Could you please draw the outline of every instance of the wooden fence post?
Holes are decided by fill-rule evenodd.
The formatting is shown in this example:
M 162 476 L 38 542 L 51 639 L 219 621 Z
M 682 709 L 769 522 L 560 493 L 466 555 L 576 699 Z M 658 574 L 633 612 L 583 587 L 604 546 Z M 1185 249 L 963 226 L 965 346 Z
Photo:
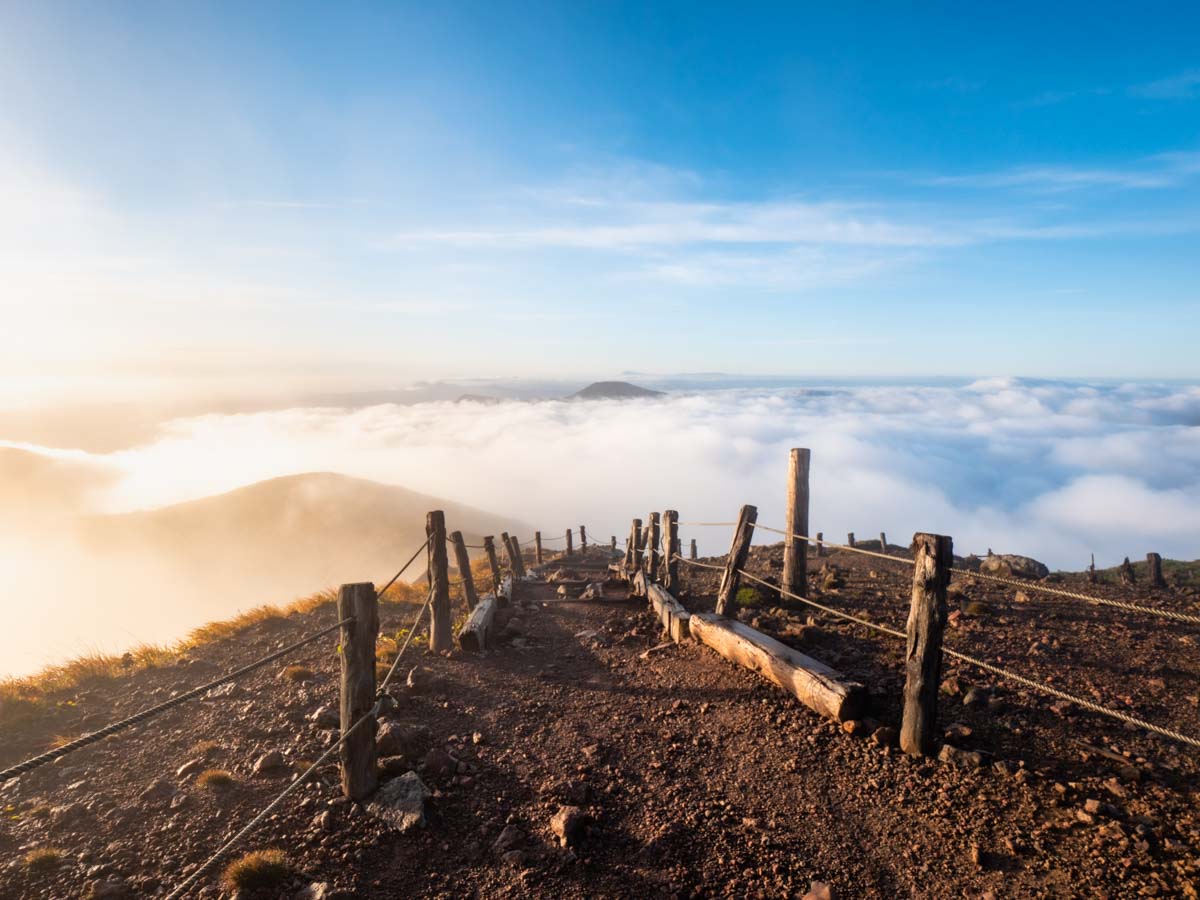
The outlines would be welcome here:
M 1160 554 L 1152 552 L 1147 554 L 1147 561 L 1149 572 L 1149 579 L 1151 587 L 1160 588 L 1168 587 L 1163 576 L 1162 565 L 1162 560 Z
M 661 537 L 660 513 L 652 511 L 649 515 L 649 536 L 647 540 L 648 548 L 647 567 L 646 571 L 648 583 L 659 581 L 659 572 Z
M 337 607 L 339 620 L 354 619 L 341 627 L 340 639 L 341 678 L 340 685 L 340 724 L 342 735 L 371 711 L 375 703 L 376 683 L 376 646 L 379 629 L 378 604 L 374 585 L 370 583 L 343 584 L 338 593 Z M 378 785 L 376 742 L 374 723 L 367 723 L 355 730 L 340 747 L 342 793 L 349 799 L 359 801 L 371 794 Z
M 617 539 L 615 535 L 612 535 L 610 541 L 610 548 L 612 553 L 615 554 L 617 550 Z
M 849 532 L 847 538 L 847 546 L 852 548 L 856 546 L 855 536 L 853 532 Z
M 544 560 L 543 555 L 542 539 L 540 531 L 535 531 L 535 565 L 539 566 L 543 565 Z
M 573 538 L 571 529 L 566 529 L 565 536 L 565 555 L 569 557 L 573 555 Z
M 664 587 L 670 592 L 676 592 L 679 586 L 678 565 L 679 542 L 678 533 L 678 512 L 674 510 L 665 510 L 662 515 L 665 526 L 665 536 L 666 558 L 664 567 Z
M 642 519 L 634 518 L 631 525 L 631 535 L 629 551 L 629 577 L 632 582 L 634 574 L 642 569 Z
M 457 530 L 451 533 L 450 538 L 455 550 L 456 565 L 462 582 L 463 592 L 469 611 L 474 609 L 478 601 L 477 593 L 474 586 L 470 560 L 462 533 Z
M 526 573 L 524 562 L 523 552 L 521 548 L 521 543 L 515 534 L 508 537 L 512 548 L 512 559 L 514 567 L 514 573 L 515 577 L 524 577 Z
M 802 448 L 790 450 L 787 489 L 786 529 L 789 533 L 784 546 L 783 589 L 802 597 L 807 597 L 807 553 L 809 518 L 809 484 L 810 450 Z
M 912 756 L 931 755 L 935 745 L 937 726 L 937 706 L 942 660 L 942 639 L 947 617 L 947 590 L 953 559 L 952 541 L 950 537 L 917 532 L 914 536 L 912 547 L 915 563 L 911 604 L 907 627 L 906 680 L 900 742 L 901 749 Z
M 690 547 L 689 556 L 691 560 L 698 560 L 697 547 L 697 543 L 695 537 L 690 540 Z
M 744 566 L 753 534 L 758 510 L 752 505 L 744 505 L 741 509 L 733 536 L 727 561 L 718 592 L 716 611 L 718 615 L 727 616 L 734 612 L 735 600 L 740 580 L 739 570 Z
M 888 552 L 887 547 L 887 542 L 885 533 L 881 531 L 880 534 L 880 552 L 885 554 Z
M 586 528 L 583 524 L 579 526 L 580 542 L 580 548 L 581 552 L 586 552 L 587 543 Z
M 1089 567 L 1088 568 L 1088 577 L 1087 579 L 1089 583 L 1094 584 L 1097 582 L 1096 568 L 1095 565 L 1094 553 L 1092 553 Z
M 430 652 L 439 653 L 453 649 L 449 592 L 448 566 L 444 511 L 432 511 L 427 514 L 428 558 L 428 571 L 431 591 Z
M 825 557 L 825 547 L 823 541 L 823 532 L 818 531 L 816 535 L 816 557 Z
M 489 535 L 484 537 L 484 547 L 489 563 L 492 575 L 493 585 L 493 594 L 499 590 L 501 579 L 501 570 L 498 561 L 494 541 L 494 537 Z

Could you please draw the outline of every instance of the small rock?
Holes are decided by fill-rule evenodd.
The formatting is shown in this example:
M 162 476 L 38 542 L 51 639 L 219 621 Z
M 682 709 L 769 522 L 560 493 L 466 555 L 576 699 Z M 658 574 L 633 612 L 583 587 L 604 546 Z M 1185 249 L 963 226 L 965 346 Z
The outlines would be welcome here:
M 200 758 L 196 758 L 185 763 L 178 768 L 175 773 L 177 778 L 184 778 L 197 773 L 205 767 L 206 761 Z
M 432 742 L 432 733 L 428 726 L 421 724 L 403 724 L 395 722 L 386 722 L 381 725 L 376 735 L 376 744 L 379 755 L 384 757 L 403 756 L 415 762 L 428 750 Z
M 418 694 L 436 694 L 443 688 L 444 680 L 428 669 L 421 666 L 414 666 L 407 675 L 406 686 L 411 693 Z
M 508 824 L 502 831 L 492 846 L 493 852 L 504 854 L 520 846 L 525 840 L 525 835 L 516 825 Z
M 878 727 L 872 734 L 870 740 L 874 745 L 882 747 L 892 747 L 897 745 L 898 741 L 898 732 L 896 728 L 887 725 Z
M 385 782 L 366 804 L 365 809 L 367 813 L 393 827 L 401 833 L 405 833 L 415 827 L 425 827 L 425 817 L 424 802 L 430 793 L 416 773 L 411 771 L 398 778 Z
M 946 738 L 957 739 L 964 739 L 968 737 L 973 733 L 973 729 L 969 726 L 960 722 L 954 722 L 947 726 L 944 733 Z
M 282 753 L 277 750 L 272 750 L 265 753 L 258 758 L 253 765 L 252 770 L 253 774 L 256 775 L 275 773 L 287 766 L 287 762 Z
M 974 751 L 966 751 L 949 744 L 944 744 L 939 753 L 939 760 L 959 768 L 979 768 L 982 764 L 982 754 Z
M 309 721 L 315 723 L 318 727 L 325 728 L 336 728 L 340 727 L 340 713 L 338 709 L 329 705 L 322 705 L 307 717 Z
M 587 817 L 578 806 L 561 806 L 550 822 L 551 831 L 558 839 L 561 847 L 572 847 L 577 846 L 582 836 Z
M 803 900 L 834 900 L 834 893 L 831 885 L 824 882 L 814 880 L 810 882 L 810 890 L 803 896 Z
M 123 900 L 133 897 L 133 892 L 128 882 L 119 877 L 112 877 L 101 880 L 93 881 L 90 885 L 86 896 L 92 900 Z
M 984 693 L 977 688 L 971 688 L 963 695 L 962 704 L 969 707 L 983 705 L 986 701 L 986 697 Z
M 444 778 L 453 775 L 458 769 L 459 761 L 444 750 L 434 748 L 429 750 L 424 759 L 424 768 L 427 773 L 438 778 Z
M 174 795 L 176 789 L 169 782 L 160 779 L 153 782 L 144 789 L 139 796 L 139 799 L 146 801 L 159 801 L 168 799 Z
M 857 736 L 865 733 L 867 729 L 863 722 L 859 720 L 851 719 L 842 722 L 842 730 L 846 733 L 855 736 Z
M 524 866 L 526 857 L 524 852 L 520 850 L 513 850 L 503 853 L 502 858 L 505 864 L 512 868 L 520 868 Z

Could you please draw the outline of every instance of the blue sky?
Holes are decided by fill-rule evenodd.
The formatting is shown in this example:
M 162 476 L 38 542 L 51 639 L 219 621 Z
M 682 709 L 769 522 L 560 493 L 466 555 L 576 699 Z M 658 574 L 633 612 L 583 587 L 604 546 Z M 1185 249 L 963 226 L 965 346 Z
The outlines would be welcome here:
M 1008 375 L 1196 379 L 1200 319 L 1200 12 L 1183 4 L 923 7 L 657 4 L 69 4 L 7 4 L 0 13 L 0 302 L 10 325 L 0 373 L 19 386 L 61 381 L 380 386 L 398 379 L 478 375 L 601 375 L 627 369 L 830 375 Z

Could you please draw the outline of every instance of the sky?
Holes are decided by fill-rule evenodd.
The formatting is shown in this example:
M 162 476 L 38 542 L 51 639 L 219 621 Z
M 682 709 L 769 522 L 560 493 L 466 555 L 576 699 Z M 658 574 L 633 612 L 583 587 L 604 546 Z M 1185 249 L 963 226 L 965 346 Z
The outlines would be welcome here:
M 1200 11 L 1188 4 L 825 5 L 656 3 L 218 3 L 188 4 L 13 2 L 0 10 L 0 401 L 17 404 L 33 396 L 169 392 L 224 387 L 378 388 L 408 379 L 479 376 L 580 377 L 621 372 L 726 372 L 826 376 L 943 375 L 1192 380 L 1200 376 Z

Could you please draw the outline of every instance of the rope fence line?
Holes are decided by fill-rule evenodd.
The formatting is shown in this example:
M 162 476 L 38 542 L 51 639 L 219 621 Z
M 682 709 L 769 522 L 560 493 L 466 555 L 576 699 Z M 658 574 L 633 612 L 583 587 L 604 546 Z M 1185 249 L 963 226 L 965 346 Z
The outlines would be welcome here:
M 908 635 L 899 631 L 824 605 L 810 599 L 804 598 L 785 590 L 741 569 L 739 575 L 777 592 L 781 595 L 807 604 L 835 616 L 905 641 Z
M 154 717 L 186 702 L 201 696 L 209 691 L 263 667 L 311 643 L 353 621 L 352 617 L 339 622 L 212 681 L 83 736 L 52 750 L 31 758 L 0 772 L 0 784 L 61 758 L 73 752 Z

